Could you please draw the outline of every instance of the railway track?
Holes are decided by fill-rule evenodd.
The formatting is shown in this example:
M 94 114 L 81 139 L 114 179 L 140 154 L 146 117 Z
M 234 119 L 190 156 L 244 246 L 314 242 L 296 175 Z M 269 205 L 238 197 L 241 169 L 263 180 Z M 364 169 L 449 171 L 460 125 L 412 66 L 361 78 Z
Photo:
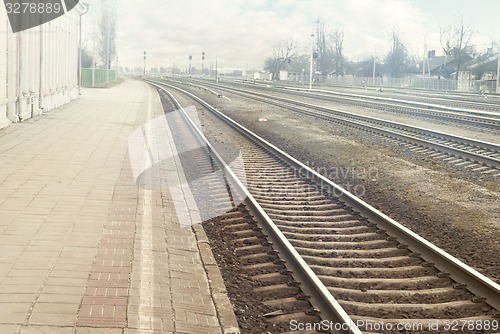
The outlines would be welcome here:
M 492 175 L 496 177 L 500 176 L 500 145 L 480 141 L 399 123 L 351 113 L 336 109 L 319 106 L 295 100 L 233 88 L 217 85 L 207 84 L 208 87 L 228 92 L 304 114 L 329 121 L 358 128 L 384 137 L 418 153 L 425 154 L 435 159 L 440 159 L 447 163 L 479 173 Z M 206 87 L 193 85 L 202 88 Z
M 487 96 L 475 94 L 464 94 L 466 93 L 457 94 L 448 92 L 444 98 L 442 94 L 438 94 L 426 91 L 421 92 L 412 90 L 402 92 L 391 88 L 384 87 L 384 92 L 378 92 L 374 94 L 369 91 L 365 91 L 361 94 L 357 93 L 345 93 L 316 87 L 312 92 L 321 92 L 333 95 L 352 97 L 359 97 L 391 102 L 401 100 L 404 104 L 415 103 L 418 105 L 442 108 L 443 111 L 453 111 L 453 109 L 458 109 L 465 113 L 474 114 L 481 114 L 482 111 L 486 117 L 492 113 L 500 113 L 499 104 L 494 102 L 499 100 L 496 95 L 491 95 L 489 100 Z M 296 89 L 305 90 L 304 86 L 288 85 L 285 87 L 292 90 Z M 347 87 L 337 87 L 341 89 Z M 394 99 L 395 95 L 399 98 Z M 373 87 L 372 92 L 376 90 Z
M 228 190 L 244 199 L 245 212 L 230 213 L 221 219 L 228 230 L 234 230 L 240 237 L 235 243 L 242 254 L 257 249 L 258 255 L 250 255 L 250 258 L 267 258 L 270 252 L 258 250 L 262 245 L 274 247 L 273 255 L 280 255 L 306 295 L 311 296 L 311 302 L 320 312 L 322 317 L 338 324 L 347 324 L 345 332 L 358 333 L 360 329 L 364 332 L 393 333 L 398 326 L 404 326 L 399 332 L 432 332 L 432 326 L 439 326 L 438 332 L 458 332 L 485 333 L 498 331 L 500 303 L 500 286 L 404 227 L 231 120 L 195 96 L 174 86 L 156 83 L 157 87 L 173 89 L 197 101 L 231 127 L 238 136 L 233 137 L 241 148 L 245 163 L 234 170 L 224 167 Z M 271 243 L 261 241 L 250 216 L 256 220 Z M 276 276 L 276 268 L 262 274 L 261 279 Z M 269 313 L 270 317 L 287 315 L 285 311 L 279 309 Z M 207 144 L 212 158 L 223 163 L 219 155 Z M 235 175 L 246 175 L 247 187 L 243 187 Z
M 408 100 L 404 99 L 374 95 L 366 95 L 326 90 L 314 89 L 312 92 L 307 89 L 298 87 L 264 85 L 242 84 L 243 87 L 264 89 L 270 91 L 285 93 L 304 97 L 324 100 L 351 106 L 357 106 L 366 108 L 391 112 L 400 115 L 408 115 L 412 117 L 421 117 L 449 121 L 460 124 L 466 128 L 479 128 L 494 133 L 498 133 L 500 129 L 500 108 L 495 104 L 487 104 L 487 111 L 480 108 L 481 103 L 470 103 L 466 106 L 477 106 L 474 108 L 469 108 L 452 102 L 448 103 L 430 103 L 425 98 Z
M 323 91 L 317 91 L 313 93 L 293 89 L 293 94 L 311 98 L 318 98 L 325 100 L 352 106 L 356 106 L 391 112 L 400 115 L 407 115 L 448 121 L 452 121 L 468 128 L 481 128 L 493 132 L 498 132 L 500 129 L 500 113 L 498 118 L 494 113 L 484 113 L 460 107 L 454 104 L 445 106 L 422 101 L 409 101 L 401 99 L 390 98 L 374 96 L 369 96 Z
M 397 92 L 391 92 L 391 96 L 397 96 L 398 99 L 407 99 L 409 98 L 414 101 L 425 103 L 431 103 L 453 108 L 474 110 L 479 111 L 485 111 L 499 113 L 500 109 L 497 103 L 493 102 L 499 98 L 495 96 L 489 97 L 477 94 L 472 94 L 464 96 L 448 94 L 445 98 L 442 94 L 416 93 L 403 93 L 395 91 Z
M 252 206 L 243 204 L 233 198 L 238 195 L 228 179 L 220 171 L 224 168 L 213 148 L 205 143 L 199 133 L 195 132 L 193 125 L 186 114 L 176 113 L 173 116 L 171 110 L 178 110 L 182 107 L 171 94 L 165 92 L 164 107 L 166 111 L 168 125 L 172 134 L 172 138 L 179 149 L 190 154 L 179 154 L 187 180 L 199 180 L 202 176 L 205 192 L 192 192 L 199 209 L 203 212 L 218 212 L 218 216 L 206 221 L 204 225 L 212 244 L 220 250 L 225 250 L 223 260 L 221 255 L 217 264 L 224 269 L 222 273 L 226 279 L 237 277 L 244 282 L 236 287 L 228 284 L 227 289 L 234 295 L 245 295 L 246 301 L 233 300 L 241 329 L 244 333 L 267 332 L 288 332 L 291 319 L 305 323 L 317 323 L 321 321 L 318 310 L 312 306 L 307 295 L 302 292 L 299 282 L 292 277 L 292 272 L 288 270 L 264 234 L 259 224 L 247 207 L 252 208 Z M 251 308 L 250 313 L 256 313 L 260 315 L 253 319 L 247 316 L 249 305 Z M 312 330 L 303 333 L 318 333 L 318 331 Z M 251 299 L 251 305 L 244 302 Z M 168 102 L 173 108 L 166 106 Z M 246 290 L 241 290 L 243 284 Z
M 395 95 L 403 99 L 410 97 L 410 99 L 425 103 L 431 102 L 449 107 L 463 109 L 468 109 L 480 111 L 500 112 L 498 104 L 499 100 L 499 95 L 481 95 L 477 93 L 464 93 L 456 92 L 438 93 L 427 91 L 402 91 L 398 90 L 384 89 L 386 92 L 390 92 L 391 97 Z

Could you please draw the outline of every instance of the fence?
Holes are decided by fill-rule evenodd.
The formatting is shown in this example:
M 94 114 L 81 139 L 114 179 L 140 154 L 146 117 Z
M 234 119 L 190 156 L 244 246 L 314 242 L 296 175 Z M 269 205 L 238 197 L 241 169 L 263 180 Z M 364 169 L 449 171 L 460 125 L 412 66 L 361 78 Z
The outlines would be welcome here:
M 456 80 L 432 78 L 412 77 L 399 78 L 381 77 L 365 77 L 343 76 L 315 76 L 314 85 L 319 84 L 346 86 L 386 87 L 407 88 L 446 91 L 453 91 L 476 92 L 495 93 L 496 89 L 496 84 L 495 80 L 470 80 L 458 82 Z M 308 76 L 288 77 L 294 81 L 300 81 L 306 85 L 308 81 Z
M 117 75 L 116 70 L 98 69 L 86 68 L 82 68 L 81 73 L 81 85 L 84 87 L 102 87 L 108 84 L 117 80 Z

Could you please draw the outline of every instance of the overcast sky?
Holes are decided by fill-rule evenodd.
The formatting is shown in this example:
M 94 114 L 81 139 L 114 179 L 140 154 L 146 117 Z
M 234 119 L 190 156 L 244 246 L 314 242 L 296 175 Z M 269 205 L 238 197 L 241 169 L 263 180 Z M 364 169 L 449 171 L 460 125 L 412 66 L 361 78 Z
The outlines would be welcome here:
M 345 36 L 345 56 L 350 60 L 361 60 L 374 54 L 381 56 L 387 53 L 390 45 L 391 28 L 398 27 L 403 39 L 413 54 L 423 54 L 425 40 L 429 50 L 436 49 L 438 54 L 442 53 L 439 41 L 439 27 L 458 22 L 461 12 L 465 20 L 475 31 L 473 42 L 479 51 L 487 50 L 493 40 L 500 40 L 500 0 L 494 0 L 219 0 L 215 1 L 205 0 L 116 0 L 118 20 L 117 27 L 117 46 L 120 65 L 128 66 L 142 66 L 142 52 L 148 51 L 148 66 L 170 66 L 174 63 L 183 68 L 187 67 L 189 54 L 193 54 L 193 66 L 201 68 L 201 51 L 206 53 L 205 67 L 214 61 L 217 54 L 220 67 L 249 67 L 259 69 L 263 67 L 264 59 L 271 54 L 273 45 L 280 40 L 292 39 L 305 48 L 310 45 L 310 36 L 314 31 L 318 17 L 326 24 L 327 30 L 343 29 Z M 83 0 L 92 6 L 89 13 L 84 18 L 84 39 L 87 46 L 92 47 L 92 35 L 100 10 L 99 6 L 100 0 Z

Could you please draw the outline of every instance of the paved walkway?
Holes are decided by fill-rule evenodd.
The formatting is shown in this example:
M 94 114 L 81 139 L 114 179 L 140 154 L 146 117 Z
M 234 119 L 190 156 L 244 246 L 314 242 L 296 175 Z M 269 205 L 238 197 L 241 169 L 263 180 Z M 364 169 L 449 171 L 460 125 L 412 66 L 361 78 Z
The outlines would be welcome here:
M 236 333 L 237 325 L 220 276 L 203 231 L 199 225 L 187 229 L 180 226 L 173 202 L 192 202 L 176 193 L 174 199 L 168 190 L 156 191 L 139 189 L 135 184 L 128 155 L 128 139 L 133 130 L 148 120 L 161 115 L 161 105 L 155 91 L 142 82 L 128 80 L 113 89 L 85 90 L 81 99 L 38 118 L 0 130 L 0 334 L 19 333 L 79 333 Z

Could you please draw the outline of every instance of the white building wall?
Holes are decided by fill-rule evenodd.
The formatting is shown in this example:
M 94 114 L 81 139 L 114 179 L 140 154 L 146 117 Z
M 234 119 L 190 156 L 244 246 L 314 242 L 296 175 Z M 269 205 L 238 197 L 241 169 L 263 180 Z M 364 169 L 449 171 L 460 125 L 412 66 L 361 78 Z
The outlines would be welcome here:
M 285 81 L 289 80 L 289 72 L 284 70 L 280 70 L 279 73 L 279 79 L 283 81 Z
M 80 16 L 82 9 L 78 6 L 68 13 L 44 25 L 13 34 L 3 5 L 0 10 L 0 128 L 7 126 L 12 122 L 17 122 L 37 116 L 68 103 L 78 97 L 78 56 Z

